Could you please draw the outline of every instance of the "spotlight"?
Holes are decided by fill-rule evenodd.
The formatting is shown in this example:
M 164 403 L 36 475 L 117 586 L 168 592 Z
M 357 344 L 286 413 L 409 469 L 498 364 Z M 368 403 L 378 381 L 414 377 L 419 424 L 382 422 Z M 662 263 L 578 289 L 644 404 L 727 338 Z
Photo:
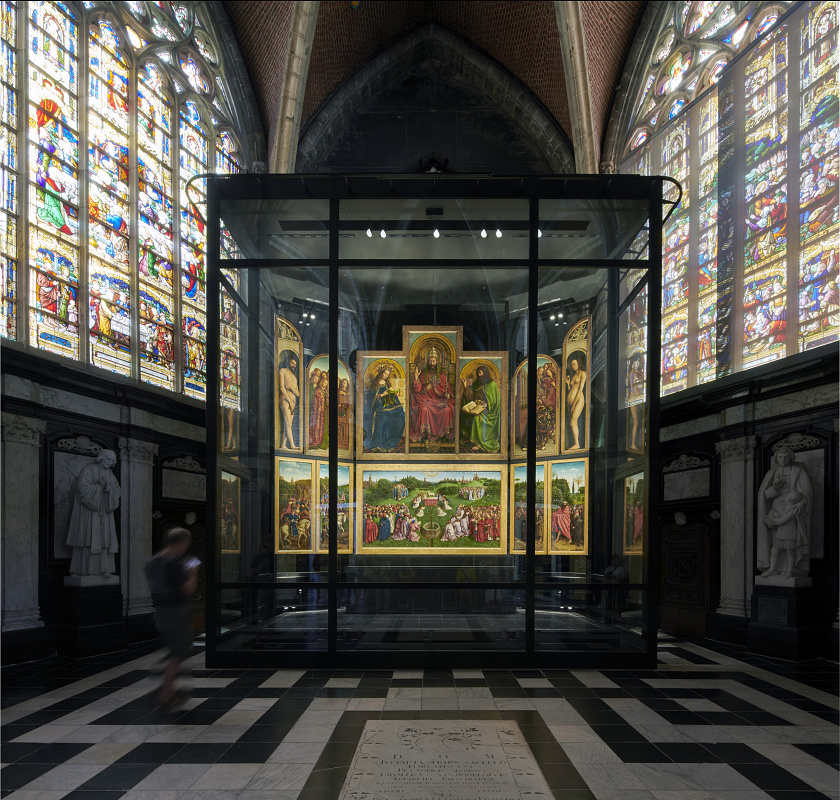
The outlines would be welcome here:
M 555 322 L 555 327 L 557 327 L 561 324 L 559 322 Z
M 372 237 L 372 232 L 370 228 L 369 227 L 366 231 L 366 234 L 368 238 Z
M 538 229 L 538 238 L 540 238 L 542 237 L 542 233 L 541 230 Z
M 310 326 L 310 322 L 306 322 L 306 326 Z
M 556 318 L 556 317 L 553 313 L 550 317 L 550 320 L 554 321 Z
M 496 237 L 498 238 L 502 238 L 503 235 L 500 229 L 497 229 L 496 232 Z
M 438 229 L 434 229 L 433 234 L 434 238 L 436 238 L 436 239 L 440 237 L 440 234 Z
M 561 320 L 564 316 L 565 315 L 561 312 L 558 313 L 558 318 L 561 318 Z
M 304 312 L 303 314 L 302 312 L 302 318 L 307 318 L 308 314 Z
M 380 232 L 380 237 L 384 239 L 387 235 L 385 230 L 383 228 Z
M 481 237 L 483 238 L 487 238 L 487 233 L 486 229 L 482 229 L 481 233 Z
M 312 313 L 310 313 L 310 319 L 314 320 L 315 319 L 315 315 Z

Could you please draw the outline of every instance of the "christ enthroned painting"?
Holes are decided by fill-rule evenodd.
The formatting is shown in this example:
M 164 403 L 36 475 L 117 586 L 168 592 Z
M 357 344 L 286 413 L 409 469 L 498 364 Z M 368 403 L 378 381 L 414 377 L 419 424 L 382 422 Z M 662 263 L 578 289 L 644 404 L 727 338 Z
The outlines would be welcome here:
M 407 379 L 409 384 L 409 452 L 413 454 L 434 455 L 448 455 L 456 453 L 457 413 L 456 399 L 457 363 L 456 352 L 459 336 L 458 330 L 431 329 L 430 332 L 404 331 L 404 339 L 408 338 L 409 358 Z

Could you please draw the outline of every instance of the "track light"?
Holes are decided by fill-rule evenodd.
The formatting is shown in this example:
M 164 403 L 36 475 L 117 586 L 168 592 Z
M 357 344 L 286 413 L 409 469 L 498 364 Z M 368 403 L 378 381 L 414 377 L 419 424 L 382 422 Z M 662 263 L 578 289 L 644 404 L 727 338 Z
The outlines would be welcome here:
M 382 229 L 380 232 L 380 237 L 384 239 L 387 235 L 385 229 Z
M 439 238 L 440 236 L 439 230 L 436 228 L 435 230 L 434 228 L 433 235 L 435 239 Z
M 496 232 L 496 237 L 498 238 L 502 238 L 503 235 L 500 229 L 497 229 Z
M 565 315 L 561 312 L 559 312 L 557 316 L 562 319 L 564 316 Z
M 483 238 L 487 238 L 487 233 L 486 229 L 482 229 L 481 233 L 481 237 Z
M 370 228 L 369 227 L 366 231 L 366 234 L 368 238 L 372 237 L 372 232 Z
M 538 238 L 540 238 L 542 237 L 542 233 L 541 230 L 538 229 Z
M 553 313 L 550 317 L 550 320 L 553 321 L 554 321 L 556 317 Z

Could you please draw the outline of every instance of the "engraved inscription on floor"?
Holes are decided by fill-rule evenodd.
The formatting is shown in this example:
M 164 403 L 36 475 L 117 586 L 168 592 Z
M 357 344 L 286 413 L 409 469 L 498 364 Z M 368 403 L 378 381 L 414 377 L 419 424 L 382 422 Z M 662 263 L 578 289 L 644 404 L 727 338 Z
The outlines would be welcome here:
M 340 796 L 340 800 L 412 800 L 420 797 L 441 800 L 534 800 L 554 797 L 515 721 L 507 720 L 369 720 L 365 726 Z

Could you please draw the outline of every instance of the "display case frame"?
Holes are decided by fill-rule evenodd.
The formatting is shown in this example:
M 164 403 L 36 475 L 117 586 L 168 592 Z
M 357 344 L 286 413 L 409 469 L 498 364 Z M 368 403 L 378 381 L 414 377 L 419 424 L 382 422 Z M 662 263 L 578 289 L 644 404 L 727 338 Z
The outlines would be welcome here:
M 550 452 L 537 456 L 537 425 L 525 426 L 525 455 L 513 453 L 513 427 L 498 458 L 481 462 L 486 469 L 500 471 L 509 501 L 501 519 L 513 518 L 514 470 L 526 468 L 525 549 L 515 588 L 521 598 L 521 644 L 515 652 L 474 652 L 471 648 L 346 651 L 341 642 L 338 605 L 349 583 L 339 564 L 338 519 L 340 514 L 338 485 L 330 479 L 328 493 L 329 550 L 314 544 L 308 554 L 310 574 L 316 558 L 326 556 L 326 567 L 294 589 L 327 598 L 320 644 L 284 645 L 282 652 L 260 643 L 260 611 L 254 623 L 226 624 L 222 597 L 240 597 L 228 605 L 246 607 L 246 597 L 272 596 L 267 605 L 276 611 L 283 572 L 275 566 L 264 581 L 241 565 L 237 581 L 221 560 L 235 554 L 221 547 L 220 481 L 222 472 L 248 473 L 247 486 L 276 481 L 219 446 L 223 422 L 230 428 L 230 411 L 208 401 L 208 527 L 217 533 L 208 552 L 207 661 L 210 666 L 282 665 L 393 667 L 432 665 L 503 667 L 532 665 L 574 667 L 653 667 L 656 662 L 656 632 L 658 625 L 659 548 L 657 538 L 658 468 L 659 360 L 662 219 L 677 204 L 663 201 L 663 185 L 676 183 L 669 178 L 630 176 L 440 176 L 239 175 L 208 180 L 208 242 L 220 242 L 221 229 L 240 246 L 239 258 L 226 258 L 220 247 L 208 246 L 208 398 L 219 397 L 223 354 L 220 349 L 220 291 L 232 296 L 249 323 L 241 358 L 248 359 L 260 334 L 277 324 L 261 311 L 258 281 L 243 281 L 243 297 L 224 274 L 228 269 L 256 275 L 263 270 L 319 270 L 327 279 L 328 348 L 317 349 L 317 358 L 329 358 L 328 396 L 339 397 L 339 340 L 339 272 L 388 267 L 387 262 L 339 257 L 342 203 L 368 199 L 379 202 L 410 198 L 426 205 L 465 197 L 527 203 L 528 221 L 519 225 L 527 239 L 527 258 L 444 259 L 447 269 L 520 270 L 527 272 L 527 352 L 526 403 L 527 419 L 537 420 L 541 269 L 604 269 L 606 314 L 599 336 L 606 356 L 603 431 L 605 468 L 591 469 L 591 402 L 582 417 L 587 435 L 585 446 L 574 448 L 566 442 L 566 406 L 557 401 L 558 438 Z M 594 531 L 623 531 L 626 521 L 614 519 L 612 496 L 631 459 L 647 475 L 639 578 L 611 586 L 603 562 L 596 576 L 590 560 L 578 579 L 560 577 L 553 591 L 582 597 L 583 617 L 621 593 L 636 592 L 639 598 L 638 643 L 631 649 L 602 652 L 562 645 L 555 647 L 542 642 L 535 625 L 536 607 L 548 584 L 538 576 L 536 481 L 539 469 L 550 478 L 553 463 L 584 461 L 588 502 L 602 491 L 603 507 L 586 519 L 582 557 L 589 558 Z M 608 257 L 541 258 L 543 231 L 552 225 L 540 215 L 541 200 L 581 203 L 603 217 L 605 229 L 621 203 L 629 203 L 647 219 L 642 249 L 634 253 L 629 243 L 641 235 L 642 227 Z M 227 209 L 239 203 L 324 201 L 329 213 L 319 234 L 328 239 L 327 258 L 321 249 L 314 258 L 267 257 L 257 244 L 249 247 L 247 225 L 239 229 Z M 625 400 L 620 318 L 643 295 L 646 303 L 646 347 L 643 445 L 625 453 Z M 360 513 L 359 487 L 365 469 L 383 469 L 395 456 L 383 452 L 362 462 L 357 458 L 363 443 L 360 374 L 355 372 L 355 460 L 349 471 L 355 488 L 355 519 L 350 529 L 350 542 L 357 541 Z M 293 455 L 311 463 L 313 507 L 320 501 L 320 464 L 327 462 L 331 476 L 349 459 L 340 456 L 337 437 L 329 436 L 328 458 L 307 453 L 304 413 L 300 414 L 296 447 L 271 456 Z M 353 591 L 464 592 L 461 580 L 354 580 Z M 247 405 L 260 380 L 257 366 L 242 370 L 241 453 L 254 452 L 257 444 Z M 482 579 L 468 589 L 487 594 L 512 590 L 509 579 Z M 272 541 L 279 529 L 281 512 L 276 499 L 269 513 L 262 498 L 261 521 L 273 520 Z M 399 268 L 441 268 L 441 260 L 400 258 Z M 240 565 L 244 563 L 249 531 L 246 525 L 239 530 Z M 338 402 L 328 408 L 328 430 L 338 431 Z M 458 338 L 455 367 L 460 373 L 461 360 L 481 354 L 463 349 Z M 406 454 L 405 467 L 429 460 L 423 453 Z M 543 516 L 543 544 L 550 546 L 551 522 Z M 378 357 L 409 357 L 405 350 L 379 351 Z M 272 387 L 271 419 L 278 419 L 278 400 Z M 307 370 L 299 363 L 298 384 L 303 394 Z M 514 554 L 512 526 L 502 542 Z M 279 434 L 272 428 L 271 439 L 276 450 Z M 511 379 L 516 366 L 503 361 Z M 550 511 L 550 491 L 541 503 Z M 609 630 L 620 639 L 627 631 Z M 311 407 L 301 396 L 301 411 Z

